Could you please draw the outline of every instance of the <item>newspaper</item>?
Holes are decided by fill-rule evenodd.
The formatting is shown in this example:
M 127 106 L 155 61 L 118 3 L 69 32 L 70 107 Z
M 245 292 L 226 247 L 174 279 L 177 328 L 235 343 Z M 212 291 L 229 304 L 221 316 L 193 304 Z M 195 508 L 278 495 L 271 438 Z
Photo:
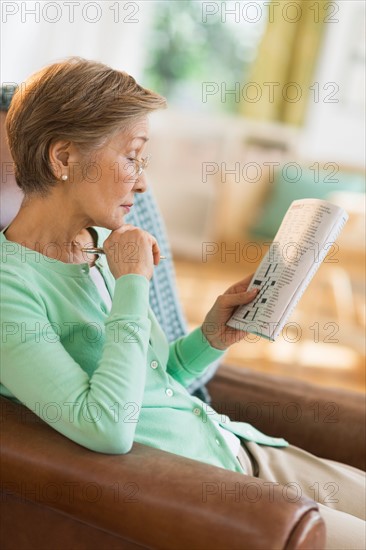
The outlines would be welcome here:
M 226 324 L 231 327 L 261 336 L 270 340 L 274 341 L 281 331 L 303 293 L 337 238 L 348 218 L 345 210 L 327 201 L 318 199 L 293 200 L 269 249 L 255 273 L 248 289 L 257 288 L 259 292 L 251 303 L 243 306 L 239 306 Z

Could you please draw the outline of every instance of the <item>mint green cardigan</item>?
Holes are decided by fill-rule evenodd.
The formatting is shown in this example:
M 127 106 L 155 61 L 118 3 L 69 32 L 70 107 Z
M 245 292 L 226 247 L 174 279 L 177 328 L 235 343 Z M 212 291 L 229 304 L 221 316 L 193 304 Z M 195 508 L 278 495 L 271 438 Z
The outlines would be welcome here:
M 223 352 L 211 347 L 199 328 L 169 345 L 149 305 L 149 282 L 144 276 L 131 274 L 114 279 L 104 256 L 96 260 L 112 298 L 112 308 L 109 312 L 89 274 L 89 264 L 68 264 L 50 258 L 8 240 L 1 231 L 1 303 L 2 337 L 0 393 L 25 405 L 55 429 L 77 443 L 97 452 L 121 454 L 129 452 L 134 441 L 180 455 L 238 472 L 243 471 L 214 421 L 244 439 L 271 446 L 287 446 L 286 440 L 266 436 L 247 423 L 233 422 L 187 392 L 186 387 L 213 361 L 222 356 Z M 98 246 L 102 246 L 109 231 L 95 227 L 98 234 Z

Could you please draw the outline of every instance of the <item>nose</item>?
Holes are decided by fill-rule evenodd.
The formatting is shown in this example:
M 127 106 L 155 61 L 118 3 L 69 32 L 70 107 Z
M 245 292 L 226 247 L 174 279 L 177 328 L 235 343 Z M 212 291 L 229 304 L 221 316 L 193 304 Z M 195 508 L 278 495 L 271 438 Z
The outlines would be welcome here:
M 148 185 L 147 186 L 147 181 L 144 171 L 137 179 L 134 186 L 134 191 L 138 193 L 142 193 L 146 192 Z

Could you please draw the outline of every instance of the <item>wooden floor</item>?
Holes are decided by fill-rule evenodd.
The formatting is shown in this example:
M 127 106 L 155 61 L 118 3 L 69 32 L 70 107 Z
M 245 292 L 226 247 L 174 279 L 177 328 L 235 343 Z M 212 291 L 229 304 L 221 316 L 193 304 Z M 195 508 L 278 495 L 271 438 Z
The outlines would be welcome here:
M 274 343 L 253 336 L 253 340 L 241 341 L 230 347 L 225 358 L 225 363 L 241 367 L 247 367 L 260 371 L 289 376 L 329 387 L 339 387 L 360 392 L 365 392 L 365 346 L 364 342 L 365 322 L 363 268 L 354 272 L 350 281 L 348 273 L 337 266 L 325 264 L 321 266 L 288 322 L 292 322 L 286 334 L 281 334 Z M 180 297 L 190 328 L 194 328 L 201 324 L 206 314 L 219 294 L 223 293 L 229 286 L 243 278 L 247 273 L 243 272 L 243 265 L 228 262 L 222 263 L 213 259 L 205 263 L 176 257 L 174 260 Z M 252 266 L 252 273 L 256 266 Z

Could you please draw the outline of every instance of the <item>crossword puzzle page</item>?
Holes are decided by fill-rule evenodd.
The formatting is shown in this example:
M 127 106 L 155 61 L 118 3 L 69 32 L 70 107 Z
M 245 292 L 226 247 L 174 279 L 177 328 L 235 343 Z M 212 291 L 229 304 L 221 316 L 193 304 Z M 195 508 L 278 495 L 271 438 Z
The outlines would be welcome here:
M 307 286 L 335 241 L 348 218 L 347 213 L 341 208 L 327 201 L 316 199 L 301 199 L 293 202 L 289 208 L 273 241 L 266 255 L 255 273 L 248 289 L 257 288 L 259 292 L 251 303 L 238 308 L 226 324 L 231 327 L 249 332 L 273 340 L 277 337 Z

